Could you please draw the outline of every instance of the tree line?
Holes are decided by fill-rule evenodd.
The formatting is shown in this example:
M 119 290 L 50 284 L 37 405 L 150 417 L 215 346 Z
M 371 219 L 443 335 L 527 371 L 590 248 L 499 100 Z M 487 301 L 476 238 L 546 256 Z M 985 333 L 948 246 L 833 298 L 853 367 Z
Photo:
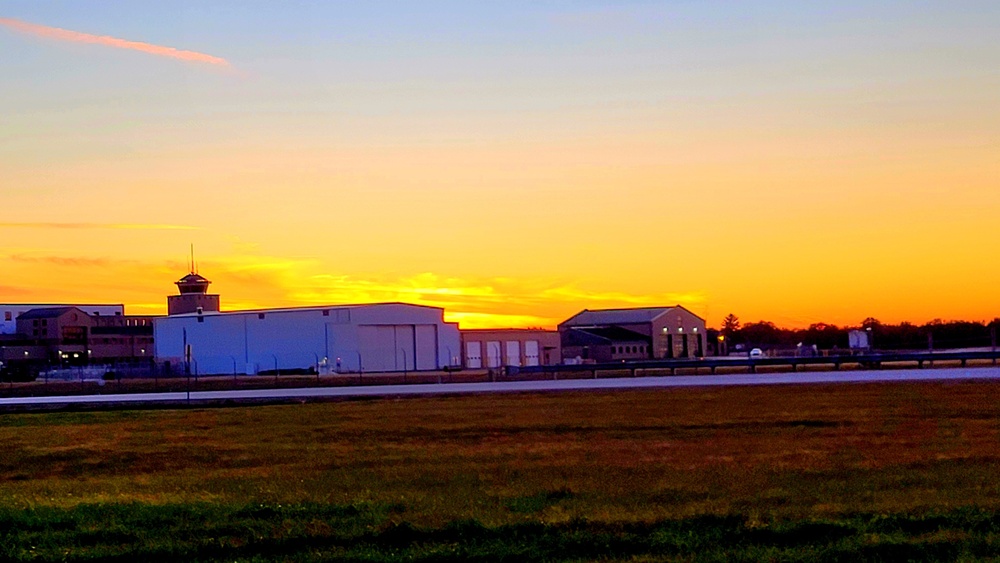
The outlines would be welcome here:
M 864 330 L 869 336 L 870 344 L 873 348 L 883 350 L 918 350 L 987 347 L 995 346 L 1000 326 L 1000 317 L 988 322 L 962 321 L 944 321 L 937 319 L 921 325 L 904 322 L 897 324 L 887 324 L 871 317 L 864 319 L 859 325 L 843 327 L 825 323 L 815 323 L 804 329 L 785 329 L 767 321 L 741 323 L 737 316 L 730 314 L 723 321 L 720 330 L 709 329 L 709 338 L 714 341 L 722 337 L 730 351 L 742 348 L 785 349 L 796 348 L 800 345 L 825 350 L 848 349 L 848 333 L 854 330 Z

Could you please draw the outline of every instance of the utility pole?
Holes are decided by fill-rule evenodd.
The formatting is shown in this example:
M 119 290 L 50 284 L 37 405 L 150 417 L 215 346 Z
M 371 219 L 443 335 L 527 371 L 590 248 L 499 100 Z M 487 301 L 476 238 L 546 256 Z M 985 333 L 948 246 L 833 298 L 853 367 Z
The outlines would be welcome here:
M 992 362 L 995 366 L 997 363 L 997 356 L 996 358 L 997 351 L 997 346 L 996 325 L 990 326 L 991 344 L 992 351 L 993 357 Z

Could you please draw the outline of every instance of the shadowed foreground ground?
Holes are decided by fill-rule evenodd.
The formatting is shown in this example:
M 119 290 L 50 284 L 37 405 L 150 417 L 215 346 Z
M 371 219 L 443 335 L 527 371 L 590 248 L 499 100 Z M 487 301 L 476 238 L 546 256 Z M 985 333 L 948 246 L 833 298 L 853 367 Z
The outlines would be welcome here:
M 984 559 L 1000 557 L 1000 385 L 992 383 L 925 383 L 473 396 L 215 409 L 0 415 L 0 559 L 15 560 L 216 560 L 610 560 L 628 561 L 757 559 L 814 560 Z

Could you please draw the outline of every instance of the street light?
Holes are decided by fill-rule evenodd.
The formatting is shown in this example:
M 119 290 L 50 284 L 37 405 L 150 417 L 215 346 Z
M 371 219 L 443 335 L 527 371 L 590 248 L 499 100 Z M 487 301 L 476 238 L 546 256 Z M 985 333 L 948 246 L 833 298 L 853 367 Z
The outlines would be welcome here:
M 447 345 L 445 346 L 448 351 L 448 363 L 446 367 L 449 374 L 449 383 L 451 380 L 451 369 L 453 366 L 453 357 L 451 347 Z M 438 381 L 441 384 L 441 377 L 439 374 Z
M 358 349 L 357 353 L 358 361 L 358 365 L 359 383 L 360 385 L 362 379 L 363 373 L 362 357 L 360 352 Z
M 406 382 L 407 370 L 407 357 L 405 349 L 400 348 L 401 353 L 402 351 L 404 361 L 403 368 L 403 379 L 404 383 Z

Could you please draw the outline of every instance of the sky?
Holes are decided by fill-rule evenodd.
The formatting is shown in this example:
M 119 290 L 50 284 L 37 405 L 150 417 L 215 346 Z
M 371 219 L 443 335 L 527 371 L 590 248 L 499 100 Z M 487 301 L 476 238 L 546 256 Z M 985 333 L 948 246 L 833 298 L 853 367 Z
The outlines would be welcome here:
M 717 327 L 726 314 L 796 328 L 819 322 L 853 326 L 870 316 L 884 321 L 989 320 L 1000 315 L 1000 262 L 994 255 L 1000 212 L 1000 3 L 989 1 L 581 1 L 403 2 L 161 0 L 107 1 L 0 0 L 0 302 L 124 303 L 129 314 L 163 314 L 175 281 L 188 272 L 190 245 L 225 309 L 398 301 L 438 306 L 463 327 L 551 327 L 583 309 L 681 304 Z

